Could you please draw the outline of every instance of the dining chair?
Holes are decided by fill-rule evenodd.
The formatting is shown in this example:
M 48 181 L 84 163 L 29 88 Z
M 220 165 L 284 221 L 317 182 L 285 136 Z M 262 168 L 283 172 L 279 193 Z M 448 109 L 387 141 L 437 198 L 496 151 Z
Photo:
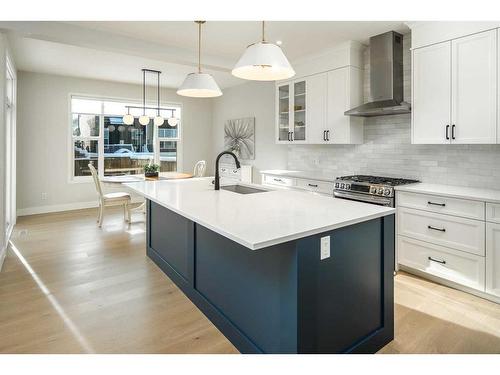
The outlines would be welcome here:
M 94 166 L 89 163 L 88 166 L 91 172 L 99 199 L 98 222 L 100 228 L 102 227 L 103 221 L 104 210 L 106 206 L 112 206 L 123 205 L 124 211 L 124 218 L 125 222 L 130 222 L 131 218 L 130 208 L 131 198 L 130 194 L 126 192 L 103 193 L 101 183 L 99 179 L 98 174 Z
M 205 173 L 206 166 L 206 162 L 205 160 L 201 160 L 197 162 L 194 167 L 194 171 L 193 173 L 194 177 L 203 177 Z

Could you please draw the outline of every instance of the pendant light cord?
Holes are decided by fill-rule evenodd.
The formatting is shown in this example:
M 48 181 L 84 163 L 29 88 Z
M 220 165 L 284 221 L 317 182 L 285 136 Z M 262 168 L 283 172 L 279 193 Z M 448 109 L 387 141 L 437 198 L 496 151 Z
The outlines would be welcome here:
M 202 23 L 200 22 L 199 21 L 198 26 L 199 30 L 198 31 L 199 42 L 198 51 L 198 73 L 201 73 L 201 29 Z
M 157 102 L 158 106 L 157 115 L 160 116 L 160 72 L 158 72 L 157 75 L 157 86 L 158 84 L 157 91 L 157 96 L 158 100 Z
M 146 72 L 147 71 L 143 70 L 143 117 L 145 114 L 145 76 Z

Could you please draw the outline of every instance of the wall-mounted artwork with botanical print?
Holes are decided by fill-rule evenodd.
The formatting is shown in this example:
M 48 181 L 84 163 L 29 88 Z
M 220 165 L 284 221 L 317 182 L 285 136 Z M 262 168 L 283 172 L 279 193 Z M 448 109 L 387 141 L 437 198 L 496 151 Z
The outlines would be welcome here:
M 231 151 L 237 155 L 239 159 L 255 159 L 255 118 L 252 117 L 248 118 L 244 118 L 231 120 L 227 120 L 224 127 L 224 142 L 225 150 Z

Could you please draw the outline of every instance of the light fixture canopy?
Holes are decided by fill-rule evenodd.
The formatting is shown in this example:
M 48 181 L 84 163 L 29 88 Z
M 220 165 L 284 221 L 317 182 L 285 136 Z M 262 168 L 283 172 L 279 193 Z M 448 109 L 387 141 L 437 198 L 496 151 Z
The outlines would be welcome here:
M 232 75 L 243 79 L 261 81 L 273 81 L 287 79 L 294 76 L 295 72 L 282 50 L 278 45 L 265 41 L 265 22 L 262 20 L 262 40 L 253 44 L 249 45 L 235 66 L 232 71 Z
M 188 74 L 182 84 L 177 91 L 178 95 L 190 97 L 203 98 L 217 97 L 222 95 L 222 92 L 212 76 L 207 73 L 202 73 L 201 68 L 201 27 L 206 21 L 195 21 L 198 25 L 198 71 Z

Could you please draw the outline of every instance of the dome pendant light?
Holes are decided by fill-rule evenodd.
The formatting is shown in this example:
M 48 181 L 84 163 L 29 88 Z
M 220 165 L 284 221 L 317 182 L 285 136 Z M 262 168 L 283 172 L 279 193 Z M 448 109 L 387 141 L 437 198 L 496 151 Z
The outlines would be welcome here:
M 198 71 L 187 75 L 184 81 L 177 91 L 178 95 L 189 97 L 204 98 L 217 97 L 222 95 L 221 91 L 214 79 L 209 73 L 202 73 L 201 68 L 201 27 L 206 21 L 195 21 L 198 25 Z
M 273 81 L 287 79 L 294 76 L 295 72 L 282 50 L 279 46 L 265 41 L 265 22 L 262 20 L 262 40 L 248 46 L 244 53 L 235 66 L 232 71 L 232 75 L 246 80 L 269 81 Z
M 139 117 L 139 123 L 144 126 L 148 125 L 150 120 L 149 116 L 146 116 L 145 111 L 146 111 L 145 98 L 145 89 L 146 91 L 145 84 L 145 77 L 146 71 L 145 69 L 141 70 L 143 71 L 143 115 Z

